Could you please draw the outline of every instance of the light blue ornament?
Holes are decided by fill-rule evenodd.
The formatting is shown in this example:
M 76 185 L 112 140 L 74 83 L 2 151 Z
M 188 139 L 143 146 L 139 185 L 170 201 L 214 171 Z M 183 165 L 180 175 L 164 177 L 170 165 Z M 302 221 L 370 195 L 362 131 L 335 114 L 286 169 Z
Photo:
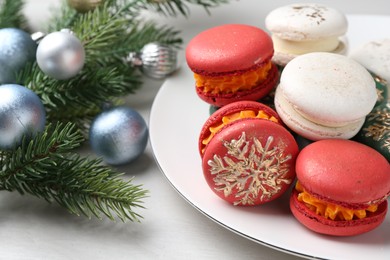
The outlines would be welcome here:
M 16 73 L 5 64 L 1 61 L 0 62 L 0 84 L 4 84 L 15 83 L 16 81 Z
M 22 86 L 15 84 L 0 85 L 0 149 L 10 149 L 14 148 L 21 143 L 23 136 L 30 138 L 34 136 L 35 134 L 44 130 L 46 119 L 46 115 L 44 107 L 39 97 L 31 90 Z
M 37 48 L 37 43 L 32 39 L 30 35 L 22 30 L 14 28 L 4 28 L 0 30 L 0 62 L 3 64 L 8 66 L 10 70 L 15 73 L 24 68 L 27 62 L 31 62 L 35 61 L 36 50 Z
M 90 127 L 89 140 L 92 149 L 97 155 L 102 157 L 105 162 L 112 165 L 120 165 L 132 162 L 144 152 L 148 141 L 148 131 L 146 123 L 140 114 L 136 111 L 130 108 L 123 106 L 119 106 L 103 112 L 95 118 Z

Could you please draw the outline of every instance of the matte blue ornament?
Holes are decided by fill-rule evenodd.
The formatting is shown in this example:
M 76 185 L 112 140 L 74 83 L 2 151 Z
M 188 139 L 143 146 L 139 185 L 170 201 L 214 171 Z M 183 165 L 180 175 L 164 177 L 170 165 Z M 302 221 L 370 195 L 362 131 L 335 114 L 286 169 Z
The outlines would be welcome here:
M 112 165 L 120 165 L 132 162 L 144 152 L 148 141 L 148 131 L 146 123 L 140 114 L 136 111 L 130 108 L 123 106 L 119 106 L 103 112 L 94 119 L 90 127 L 89 140 L 92 149 L 97 155 L 102 157 L 105 162 Z
M 3 63 L 5 62 L 0 61 L 0 84 L 16 83 L 16 73 L 5 64 Z
M 39 97 L 31 90 L 22 86 L 15 84 L 0 85 L 0 149 L 12 149 L 21 143 L 23 136 L 30 138 L 34 136 L 35 134 L 44 130 L 46 119 L 46 115 L 44 107 Z
M 24 68 L 27 63 L 35 61 L 35 56 L 37 47 L 37 43 L 32 39 L 30 35 L 22 30 L 14 28 L 4 28 L 0 30 L 0 63 L 7 65 L 10 70 L 15 73 Z M 5 81 L 1 83 L 6 83 Z

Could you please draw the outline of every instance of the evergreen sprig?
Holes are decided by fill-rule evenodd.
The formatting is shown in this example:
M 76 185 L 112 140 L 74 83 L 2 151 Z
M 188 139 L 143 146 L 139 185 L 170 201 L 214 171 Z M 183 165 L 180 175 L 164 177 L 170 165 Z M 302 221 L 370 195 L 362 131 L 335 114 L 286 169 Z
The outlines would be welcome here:
M 126 181 L 122 178 L 122 174 L 103 164 L 101 159 L 83 158 L 76 150 L 84 140 L 89 123 L 102 109 L 108 103 L 117 103 L 122 98 L 140 88 L 142 81 L 142 75 L 125 61 L 129 53 L 138 51 L 148 42 L 158 42 L 170 45 L 174 48 L 180 48 L 181 41 L 178 30 L 138 18 L 144 9 L 151 9 L 166 15 L 189 14 L 188 4 L 197 4 L 203 6 L 206 10 L 228 0 L 106 0 L 98 8 L 86 13 L 77 13 L 63 0 L 62 6 L 48 23 L 46 34 L 66 28 L 71 29 L 82 42 L 86 52 L 86 63 L 81 72 L 70 80 L 55 80 L 45 75 L 35 63 L 27 65 L 25 69 L 18 74 L 18 82 L 34 91 L 42 100 L 46 110 L 48 124 L 44 131 L 38 134 L 32 139 L 24 139 L 21 145 L 13 150 L 0 150 L 0 190 L 16 191 L 22 194 L 28 193 L 51 202 L 56 202 L 72 213 L 89 217 L 95 216 L 99 218 L 105 216 L 112 220 L 116 218 L 123 220 L 139 221 L 143 217 L 134 210 L 143 207 L 143 200 L 149 193 L 140 186 L 132 184 L 133 178 Z M 22 11 L 24 2 L 21 0 L 5 0 L 0 7 L 0 28 L 9 27 L 22 27 L 25 21 Z
M 85 14 L 79 14 L 73 11 L 66 5 L 62 7 L 60 13 L 65 16 L 64 19 L 55 18 L 60 21 L 64 20 L 66 24 L 56 23 L 57 28 L 50 28 L 55 31 L 65 28 L 63 26 L 67 25 L 83 43 L 86 54 L 86 62 L 82 71 L 76 76 L 69 80 L 54 80 L 45 75 L 36 64 L 25 69 L 20 75 L 20 83 L 31 89 L 41 97 L 46 108 L 49 120 L 72 121 L 80 127 L 88 126 L 92 117 L 101 112 L 104 103 L 114 102 L 139 89 L 142 83 L 142 78 L 137 69 L 126 63 L 125 58 L 129 53 L 138 51 L 146 44 L 153 41 L 168 44 L 174 48 L 179 48 L 181 40 L 178 36 L 179 32 L 163 25 L 158 25 L 150 21 L 143 23 L 136 18 L 140 9 L 140 5 L 144 1 L 134 1 L 121 7 L 112 8 L 108 1 L 99 8 Z
M 7 28 L 11 27 L 16 28 L 21 28 L 26 29 L 26 20 L 23 14 L 23 9 L 24 1 L 22 0 L 2 0 L 4 1 L 0 1 L 0 28 Z
M 188 4 L 202 6 L 210 14 L 210 9 L 218 6 L 221 4 L 226 3 L 230 0 L 167 0 L 169 1 L 163 0 L 146 0 L 148 5 L 147 7 L 150 11 L 151 9 L 168 16 L 176 16 L 179 14 L 186 16 L 190 15 L 190 8 Z
M 89 217 L 93 215 L 99 218 L 103 214 L 114 221 L 116 215 L 123 221 L 127 220 L 138 221 L 142 217 L 132 209 L 142 207 L 142 200 L 148 193 L 139 186 L 131 183 L 132 179 L 125 181 L 110 167 L 102 165 L 100 159 L 83 158 L 73 150 L 81 144 L 84 139 L 80 131 L 71 123 L 64 125 L 59 123 L 54 126 L 48 125 L 44 132 L 38 135 L 30 141 L 24 141 L 19 147 L 12 151 L 1 151 L 0 156 L 1 169 L 0 176 L 0 189 L 11 191 L 17 191 L 22 194 L 28 193 L 44 199 L 50 202 L 54 201 L 66 208 L 72 213 Z

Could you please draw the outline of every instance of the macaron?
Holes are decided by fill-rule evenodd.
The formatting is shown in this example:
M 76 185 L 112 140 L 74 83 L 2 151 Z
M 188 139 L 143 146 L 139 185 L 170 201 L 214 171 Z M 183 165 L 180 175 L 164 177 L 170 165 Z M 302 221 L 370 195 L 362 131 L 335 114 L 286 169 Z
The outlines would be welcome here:
M 375 150 L 365 145 L 354 141 L 341 139 L 328 139 L 315 142 L 305 147 L 299 154 L 296 161 L 296 168 L 297 182 L 290 198 L 290 209 L 297 220 L 312 231 L 323 234 L 337 236 L 349 236 L 361 234 L 372 230 L 379 226 L 384 220 L 388 207 L 387 198 L 390 193 L 390 166 L 387 160 Z
M 201 99 L 211 105 L 219 107 L 237 101 L 250 100 L 255 101 L 267 95 L 276 85 L 279 77 L 279 73 L 275 64 L 271 62 L 272 57 L 274 52 L 272 40 L 266 32 L 259 28 L 254 26 L 242 24 L 227 24 L 208 29 L 200 33 L 190 40 L 186 48 L 186 60 L 189 67 L 194 73 L 196 92 Z
M 345 15 L 340 11 L 330 7 L 321 4 L 311 3 L 297 3 L 289 5 L 282 6 L 273 10 L 266 16 L 265 22 L 266 28 L 271 32 L 275 53 L 273 57 L 273 61 L 280 66 L 285 66 L 289 61 L 298 56 L 306 53 L 315 52 L 330 52 L 344 54 L 347 48 L 345 35 L 348 28 L 348 23 Z
M 384 38 L 373 41 L 370 41 L 359 46 L 354 49 L 350 51 L 349 57 L 355 60 L 361 64 L 376 75 L 384 80 L 389 84 L 390 80 L 390 38 Z
M 203 126 L 199 136 L 199 150 L 202 161 L 203 174 L 207 183 L 213 192 L 228 203 L 241 206 L 252 206 L 267 203 L 281 196 L 291 186 L 295 179 L 295 160 L 299 151 L 298 146 L 292 135 L 281 123 L 280 119 L 274 110 L 263 104 L 252 101 L 238 101 L 222 107 L 209 117 Z
M 287 64 L 281 75 L 280 82 L 276 90 L 274 102 L 276 110 L 283 121 L 291 130 L 307 139 L 314 141 L 328 138 L 349 139 L 356 135 L 363 125 L 365 118 L 372 110 L 377 100 L 377 94 L 374 80 L 370 73 L 361 65 L 348 57 L 342 55 L 324 52 L 315 52 L 298 56 Z

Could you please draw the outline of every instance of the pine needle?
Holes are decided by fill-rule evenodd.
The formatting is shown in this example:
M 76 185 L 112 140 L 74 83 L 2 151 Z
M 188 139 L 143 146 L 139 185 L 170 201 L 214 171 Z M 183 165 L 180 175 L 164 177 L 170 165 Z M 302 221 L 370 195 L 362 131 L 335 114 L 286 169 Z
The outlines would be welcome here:
M 142 217 L 133 210 L 137 208 L 143 208 L 142 201 L 146 196 L 148 192 L 139 185 L 132 184 L 132 179 L 126 181 L 121 178 L 121 174 L 117 173 L 110 167 L 103 165 L 100 159 L 83 158 L 73 150 L 83 142 L 82 134 L 70 123 L 64 125 L 59 123 L 55 126 L 49 125 L 43 133 L 39 134 L 29 142 L 24 141 L 21 146 L 12 151 L 3 151 L 0 155 L 0 189 L 11 191 L 16 191 L 22 194 L 28 193 L 51 202 L 55 201 L 73 214 L 86 216 L 91 219 L 92 215 L 102 219 L 102 214 L 114 221 L 117 216 L 121 220 L 139 221 Z
M 48 124 L 43 132 L 38 134 L 31 139 L 24 139 L 19 147 L 12 150 L 0 150 L 0 190 L 32 195 L 50 202 L 56 202 L 73 214 L 91 217 L 138 221 L 143 217 L 135 210 L 143 208 L 143 199 L 149 194 L 142 186 L 133 184 L 133 179 L 125 180 L 122 174 L 103 164 L 101 159 L 82 157 L 76 150 L 84 141 L 90 121 L 98 114 L 107 103 L 117 103 L 126 95 L 135 93 L 142 85 L 142 76 L 138 70 L 126 63 L 125 59 L 130 52 L 138 52 L 146 43 L 157 42 L 167 44 L 176 49 L 180 47 L 182 41 L 177 30 L 151 21 L 144 21 L 139 18 L 139 13 L 145 9 L 151 9 L 166 15 L 189 15 L 188 3 L 202 6 L 207 10 L 228 0 L 131 0 L 107 0 L 95 10 L 81 14 L 70 8 L 64 0 L 61 6 L 48 24 L 47 33 L 58 31 L 65 28 L 71 29 L 82 42 L 86 53 L 86 63 L 78 75 L 68 80 L 56 80 L 48 77 L 40 70 L 36 63 L 29 64 L 18 74 L 17 82 L 32 90 L 41 98 L 46 110 Z M 25 19 L 21 12 L 24 2 L 20 0 L 5 0 L 0 3 L 0 27 L 24 27 Z

